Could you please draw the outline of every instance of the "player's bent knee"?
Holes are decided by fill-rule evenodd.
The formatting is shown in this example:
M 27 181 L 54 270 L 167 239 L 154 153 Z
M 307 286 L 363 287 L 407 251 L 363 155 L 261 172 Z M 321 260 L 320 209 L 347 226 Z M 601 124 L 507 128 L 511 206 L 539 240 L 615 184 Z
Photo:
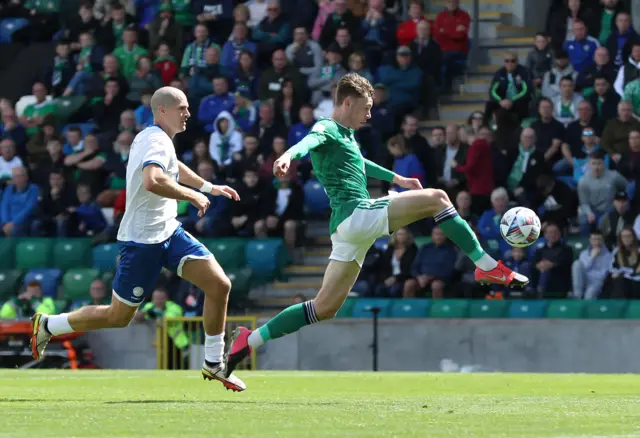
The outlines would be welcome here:
M 109 306 L 108 317 L 107 321 L 110 328 L 122 328 L 127 327 L 133 318 L 135 314 L 136 308 L 132 307 L 130 312 L 124 312 L 113 306 Z

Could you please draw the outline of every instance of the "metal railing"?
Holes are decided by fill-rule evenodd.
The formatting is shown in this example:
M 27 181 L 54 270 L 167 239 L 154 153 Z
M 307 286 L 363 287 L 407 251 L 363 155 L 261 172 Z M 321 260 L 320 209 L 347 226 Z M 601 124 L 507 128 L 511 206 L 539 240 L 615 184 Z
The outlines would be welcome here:
M 164 318 L 158 322 L 156 335 L 157 369 L 200 369 L 204 360 L 204 342 L 205 336 L 203 326 L 203 317 L 179 317 L 175 318 Z M 227 338 L 237 326 L 244 326 L 252 330 L 257 329 L 257 316 L 241 316 L 239 317 L 227 317 L 225 332 Z M 182 328 L 189 340 L 189 345 L 181 349 L 176 346 L 170 337 L 168 328 L 172 324 L 182 324 Z M 254 349 L 249 360 L 237 368 L 254 370 L 257 368 L 256 353 Z

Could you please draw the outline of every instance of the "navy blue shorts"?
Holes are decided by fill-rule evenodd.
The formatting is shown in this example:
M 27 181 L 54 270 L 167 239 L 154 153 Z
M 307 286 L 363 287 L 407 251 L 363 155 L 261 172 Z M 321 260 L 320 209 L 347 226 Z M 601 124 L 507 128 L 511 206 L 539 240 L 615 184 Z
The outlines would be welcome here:
M 179 226 L 171 237 L 163 242 L 155 244 L 143 244 L 132 242 L 120 242 L 120 258 L 113 284 L 113 290 L 119 300 L 131 306 L 139 306 L 153 290 L 163 267 L 175 272 L 181 276 L 183 264 L 189 259 L 206 259 L 214 257 L 206 247 L 180 226 Z

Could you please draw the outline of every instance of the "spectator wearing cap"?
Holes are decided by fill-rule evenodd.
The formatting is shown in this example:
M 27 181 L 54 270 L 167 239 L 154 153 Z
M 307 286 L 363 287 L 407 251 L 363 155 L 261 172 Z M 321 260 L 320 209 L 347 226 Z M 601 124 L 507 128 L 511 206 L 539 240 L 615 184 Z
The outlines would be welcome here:
M 618 234 L 622 231 L 623 228 L 633 226 L 635 231 L 637 225 L 640 232 L 640 221 L 636 220 L 636 216 L 631 208 L 628 194 L 626 190 L 620 190 L 615 193 L 613 204 L 613 209 L 603 216 L 599 223 L 598 227 L 605 239 L 606 244 L 610 246 L 615 246 Z
M 595 230 L 591 232 L 589 239 L 589 247 L 581 251 L 578 259 L 573 262 L 572 269 L 572 293 L 573 297 L 578 299 L 593 300 L 598 298 L 601 293 L 606 279 L 608 275 L 612 260 L 611 253 L 605 245 L 603 235 L 598 231 Z
M 554 111 L 553 110 L 554 118 L 566 126 L 570 123 L 578 119 L 578 106 L 584 99 L 580 94 L 575 92 L 574 87 L 574 80 L 570 77 L 563 77 L 560 81 L 560 94 L 553 98 L 552 99 Z
M 227 69 L 220 64 L 220 49 L 218 45 L 214 44 L 205 50 L 205 65 L 191 68 L 192 73 L 189 78 L 188 83 L 188 88 L 189 98 L 198 101 L 208 94 L 212 92 L 212 85 L 215 78 L 226 78 L 228 89 Z
M 538 119 L 531 124 L 531 128 L 534 130 L 537 140 L 536 146 L 538 150 L 542 152 L 546 161 L 550 163 L 555 163 L 561 156 L 561 148 L 565 133 L 565 128 L 563 124 L 556 120 L 553 116 L 553 104 L 550 99 L 542 97 L 538 104 Z
M 308 79 L 308 85 L 312 93 L 312 98 L 311 100 L 314 105 L 318 104 L 323 98 L 330 96 L 331 88 L 331 84 L 338 81 L 341 77 L 345 75 L 346 71 L 342 65 L 342 57 L 337 43 L 332 43 L 327 49 L 325 57 L 325 63 L 319 68 L 315 68 L 310 75 Z
M 621 97 L 624 95 L 624 91 L 627 85 L 636 79 L 640 77 L 640 40 L 632 45 L 631 53 L 629 57 L 625 62 L 622 67 L 619 68 L 617 76 L 614 83 L 614 88 Z
M 587 28 L 585 22 L 578 20 L 574 20 L 572 24 L 573 34 L 573 38 L 565 40 L 563 48 L 569 56 L 569 60 L 575 71 L 581 72 L 594 63 L 594 57 L 596 50 L 601 46 L 597 39 L 587 34 Z
M 126 28 L 131 25 L 135 25 L 136 20 L 133 14 L 128 13 L 120 2 L 112 2 L 109 12 L 102 21 L 101 27 L 96 32 L 96 38 L 99 44 L 104 47 L 109 52 L 120 46 L 124 43 L 124 32 Z M 149 19 L 145 20 L 142 16 L 142 21 L 150 22 L 152 18 L 156 15 L 155 7 L 148 15 Z
M 424 13 L 424 5 L 422 1 L 418 0 L 411 0 L 409 7 L 409 19 L 400 24 L 396 32 L 396 38 L 399 46 L 408 45 L 418 37 L 417 26 L 420 22 L 425 20 Z
M 607 40 L 605 45 L 609 51 L 609 53 L 613 60 L 613 63 L 619 68 L 623 66 L 631 54 L 632 46 L 640 41 L 640 37 L 632 27 L 632 22 L 630 13 L 626 11 L 620 11 L 615 18 L 615 27 Z
M 161 43 L 167 44 L 170 50 L 170 55 L 175 56 L 179 56 L 184 46 L 184 31 L 183 27 L 177 19 L 171 4 L 167 3 L 162 3 L 158 9 L 158 13 L 149 25 L 149 47 L 153 49 L 159 47 Z
M 395 17 L 385 11 L 384 0 L 368 0 L 368 10 L 361 23 L 361 28 L 362 42 L 366 58 L 369 66 L 374 74 L 382 63 L 386 54 L 396 46 L 395 36 L 396 22 Z
M 579 74 L 574 69 L 569 62 L 569 58 L 567 53 L 563 51 L 555 52 L 555 57 L 554 66 L 549 71 L 544 74 L 541 91 L 543 96 L 552 99 L 560 94 L 560 82 L 562 78 L 570 76 L 575 80 Z
M 123 35 L 123 44 L 114 50 L 113 55 L 118 59 L 122 75 L 126 78 L 131 78 L 135 72 L 138 59 L 143 56 L 148 54 L 148 50 L 137 44 L 137 30 L 131 26 L 125 29 Z
M 602 136 L 601 145 L 604 150 L 611 155 L 612 159 L 617 163 L 620 161 L 622 154 L 628 151 L 628 143 L 629 133 L 633 130 L 640 130 L 640 122 L 633 117 L 632 107 L 631 103 L 622 100 L 618 105 L 618 117 L 607 122 Z
M 599 139 L 595 134 L 593 128 L 589 127 L 584 127 L 582 139 L 583 144 L 581 150 L 573 151 L 572 155 L 559 162 L 554 166 L 554 170 L 561 173 L 564 171 L 573 169 L 572 170 L 573 179 L 576 185 L 585 173 L 589 171 L 589 158 L 592 153 L 601 149 L 598 143 Z M 610 156 L 605 153 L 603 157 L 604 163 L 606 169 L 610 168 Z
M 300 26 L 294 29 L 294 41 L 285 49 L 285 54 L 288 60 L 294 67 L 298 68 L 299 73 L 307 78 L 317 70 L 321 68 L 323 63 L 323 56 L 322 49 L 317 42 L 309 39 L 307 28 Z
M 12 180 L 13 184 L 9 185 L 4 191 L 0 208 L 0 224 L 5 237 L 15 237 L 26 236 L 29 231 L 30 224 L 36 212 L 39 195 L 39 189 L 37 185 L 30 183 L 27 171 L 24 167 L 16 167 L 12 169 Z
M 400 46 L 396 52 L 396 64 L 381 66 L 378 73 L 379 79 L 387 88 L 389 104 L 397 121 L 406 114 L 416 109 L 420 102 L 420 94 L 415 90 L 419 90 L 423 82 L 423 73 L 418 66 L 412 64 L 412 60 L 411 49 L 406 46 Z
M 554 62 L 554 52 L 550 42 L 550 38 L 543 32 L 539 32 L 536 34 L 534 47 L 527 55 L 526 67 L 531 72 L 532 84 L 536 87 L 541 87 L 545 74 L 551 70 Z
M 617 114 L 617 108 L 620 101 L 620 98 L 611 86 L 611 84 L 606 76 L 602 75 L 603 76 L 596 76 L 594 80 L 594 92 L 588 96 L 588 100 L 596 110 L 596 116 L 599 122 L 604 125 L 607 121 L 615 118 Z
M 576 90 L 581 91 L 587 98 L 592 92 L 596 78 L 601 77 L 607 78 L 609 84 L 613 84 L 616 78 L 617 72 L 616 68 L 610 61 L 609 51 L 604 47 L 599 47 L 594 54 L 594 62 L 579 73 L 576 79 Z
M 336 34 L 338 29 L 343 28 L 349 29 L 350 34 L 356 37 L 360 35 L 360 28 L 361 20 L 350 11 L 347 6 L 347 0 L 334 0 L 332 3 L 334 9 L 327 17 L 323 25 L 319 38 L 320 43 L 323 48 L 325 48 L 335 40 Z
M 578 183 L 578 192 L 580 205 L 578 217 L 581 229 L 582 235 L 588 235 L 591 228 L 597 225 L 602 217 L 609 212 L 614 199 L 615 193 L 622 190 L 626 190 L 627 182 L 617 171 L 606 169 L 604 161 L 605 152 L 601 150 L 597 150 L 589 155 L 589 172 L 585 173 Z
M 294 66 L 288 63 L 284 50 L 278 49 L 273 52 L 271 67 L 262 72 L 259 79 L 258 98 L 262 101 L 277 98 L 282 88 L 282 84 L 285 78 L 292 80 L 295 94 L 302 98 L 307 95 L 304 79 L 298 72 Z
M 460 0 L 446 0 L 444 10 L 437 14 L 434 26 L 434 38 L 441 48 L 443 53 L 443 62 L 444 68 L 443 73 L 446 91 L 451 89 L 454 76 L 461 73 L 461 67 L 466 61 L 469 49 L 469 34 L 471 19 L 468 13 L 459 7 Z
M 251 132 L 257 120 L 257 110 L 253 103 L 248 88 L 242 87 L 236 91 L 234 95 L 235 99 L 235 105 L 232 111 L 233 117 L 237 124 L 237 127 L 243 132 Z
M 182 76 L 192 76 L 195 72 L 195 67 L 204 67 L 207 65 L 205 55 L 208 48 L 214 44 L 212 40 L 209 37 L 209 32 L 206 26 L 202 24 L 197 24 L 194 29 L 194 40 L 185 47 L 184 53 L 180 67 Z
M 255 54 L 257 49 L 256 44 L 249 40 L 249 29 L 246 23 L 240 22 L 235 22 L 233 29 L 232 34 L 229 40 L 224 43 L 221 56 L 221 64 L 229 71 L 234 71 L 237 67 L 239 58 L 242 52 L 247 51 Z
M 214 132 L 214 122 L 223 111 L 232 112 L 235 105 L 235 100 L 233 95 L 229 93 L 227 79 L 221 75 L 213 79 L 213 94 L 206 97 L 201 101 L 198 111 L 198 120 L 206 132 Z
M 504 66 L 496 71 L 492 80 L 490 91 L 490 100 L 486 103 L 485 116 L 486 120 L 491 120 L 493 112 L 498 108 L 502 108 L 514 117 L 521 120 L 527 116 L 531 92 L 529 80 L 529 74 L 525 67 L 518 63 L 518 59 L 516 53 L 508 52 L 504 58 Z
M 284 49 L 291 39 L 291 28 L 286 18 L 282 15 L 279 0 L 267 0 L 267 15 L 253 30 L 252 39 L 257 42 L 258 56 L 258 66 L 268 64 L 269 55 L 276 49 Z

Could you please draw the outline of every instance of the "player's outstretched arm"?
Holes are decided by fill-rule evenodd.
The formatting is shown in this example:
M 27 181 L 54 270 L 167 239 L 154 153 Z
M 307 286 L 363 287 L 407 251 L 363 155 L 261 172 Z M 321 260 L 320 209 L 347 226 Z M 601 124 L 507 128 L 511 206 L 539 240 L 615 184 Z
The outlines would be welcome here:
M 239 197 L 236 191 L 231 187 L 224 185 L 214 185 L 209 182 L 204 180 L 186 165 L 180 161 L 178 162 L 179 170 L 179 182 L 184 185 L 195 188 L 205 193 L 209 193 L 215 196 L 223 196 L 238 201 Z
M 180 185 L 172 178 L 167 175 L 159 164 L 152 163 L 145 166 L 143 170 L 143 185 L 146 190 L 159 196 L 172 199 L 188 201 L 198 209 L 198 216 L 203 217 L 210 205 L 209 199 L 204 195 L 189 188 Z
M 368 176 L 377 179 L 393 183 L 403 188 L 410 189 L 422 189 L 422 186 L 419 180 L 415 178 L 407 178 L 396 174 L 392 171 L 381 166 L 365 158 L 365 171 Z
M 299 142 L 288 150 L 279 158 L 274 163 L 273 172 L 275 176 L 281 176 L 287 173 L 288 169 L 289 169 L 291 160 L 297 160 L 307 155 L 312 150 L 322 145 L 326 139 L 322 132 L 312 131 Z

